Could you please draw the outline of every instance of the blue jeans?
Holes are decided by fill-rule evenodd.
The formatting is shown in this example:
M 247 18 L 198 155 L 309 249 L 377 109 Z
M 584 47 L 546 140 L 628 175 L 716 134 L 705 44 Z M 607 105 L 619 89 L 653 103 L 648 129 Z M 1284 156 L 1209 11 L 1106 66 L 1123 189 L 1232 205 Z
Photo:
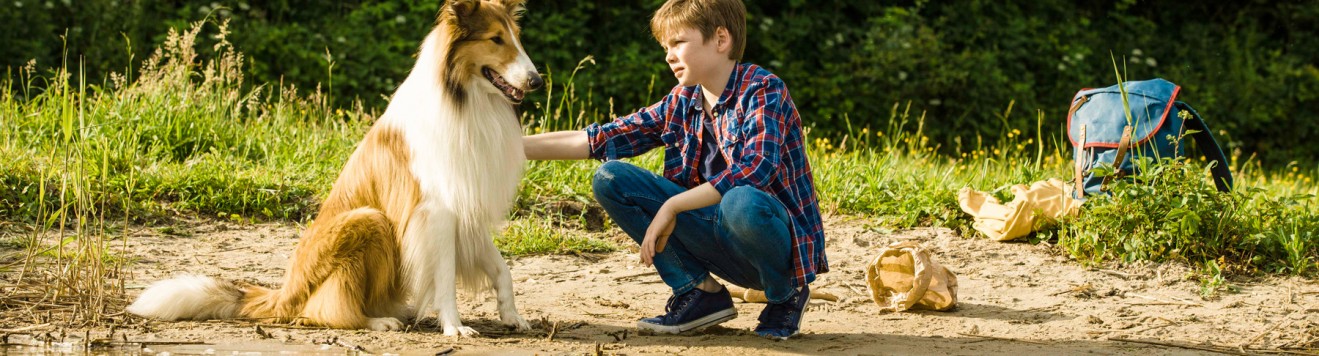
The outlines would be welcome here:
M 675 227 L 664 250 L 654 256 L 654 265 L 663 281 L 678 295 L 685 293 L 701 283 L 712 273 L 731 283 L 748 288 L 764 290 L 770 302 L 779 303 L 786 301 L 795 291 L 791 284 L 791 242 L 789 219 L 785 207 L 770 194 L 752 187 L 738 186 L 727 192 L 719 204 L 678 214 Z M 661 206 L 668 198 L 688 190 L 654 173 L 622 161 L 608 161 L 597 170 L 593 180 L 594 196 L 612 219 L 639 244 L 643 241 L 647 228 Z

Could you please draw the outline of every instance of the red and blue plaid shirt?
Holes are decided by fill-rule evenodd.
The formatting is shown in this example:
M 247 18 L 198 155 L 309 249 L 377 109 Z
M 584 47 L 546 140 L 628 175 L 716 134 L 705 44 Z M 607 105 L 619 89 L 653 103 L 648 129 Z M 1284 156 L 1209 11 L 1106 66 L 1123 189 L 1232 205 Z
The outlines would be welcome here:
M 799 287 L 814 280 L 816 274 L 828 272 L 824 248 L 824 232 L 811 170 L 806 153 L 800 118 L 783 81 L 775 75 L 754 64 L 738 64 L 732 73 L 720 98 L 711 108 L 712 119 L 706 118 L 702 103 L 703 96 L 699 86 L 676 86 L 663 100 L 637 112 L 605 124 L 592 124 L 585 129 L 590 143 L 590 157 L 602 160 L 615 160 L 639 155 L 664 145 L 663 177 L 690 189 L 708 181 L 723 195 L 735 186 L 752 186 L 773 195 L 785 206 L 790 217 L 793 252 L 793 287 Z M 714 123 L 713 134 L 728 168 L 704 178 L 699 172 L 704 123 Z

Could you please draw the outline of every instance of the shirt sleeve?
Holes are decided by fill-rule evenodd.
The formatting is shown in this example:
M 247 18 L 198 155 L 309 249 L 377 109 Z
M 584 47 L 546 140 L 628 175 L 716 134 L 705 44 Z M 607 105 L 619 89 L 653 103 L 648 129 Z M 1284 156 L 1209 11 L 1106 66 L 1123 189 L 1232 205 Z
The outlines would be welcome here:
M 749 90 L 749 94 L 746 98 L 745 113 L 738 135 L 743 138 L 744 142 L 740 157 L 733 157 L 724 171 L 709 180 L 721 195 L 738 186 L 751 186 L 764 190 L 773 180 L 775 174 L 781 164 L 781 149 L 787 121 L 793 107 L 785 102 L 786 87 L 782 81 L 776 78 L 767 78 L 760 87 Z
M 603 124 L 594 123 L 583 129 L 587 134 L 590 148 L 589 157 L 598 160 L 606 161 L 637 156 L 663 144 L 660 137 L 672 111 L 679 106 L 679 96 L 676 90 L 670 93 L 662 100 L 648 107 L 629 115 L 617 118 L 611 122 Z

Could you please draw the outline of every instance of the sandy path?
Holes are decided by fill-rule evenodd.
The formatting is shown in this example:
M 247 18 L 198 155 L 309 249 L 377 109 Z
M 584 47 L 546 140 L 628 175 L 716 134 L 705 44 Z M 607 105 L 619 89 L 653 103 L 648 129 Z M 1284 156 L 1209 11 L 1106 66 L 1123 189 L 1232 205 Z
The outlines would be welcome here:
M 860 218 L 834 217 L 827 219 L 828 255 L 833 268 L 812 286 L 845 297 L 841 302 L 812 301 L 801 337 L 781 343 L 759 338 L 751 332 L 763 304 L 738 304 L 739 318 L 697 334 L 681 336 L 636 335 L 635 320 L 661 313 L 669 290 L 628 251 L 592 256 L 536 256 L 511 259 L 520 310 L 536 329 L 526 334 L 509 334 L 498 324 L 493 297 L 465 298 L 459 303 L 464 322 L 483 333 L 479 338 L 452 338 L 439 335 L 432 323 L 412 332 L 376 332 L 265 327 L 262 336 L 251 323 L 205 322 L 151 323 L 133 330 L 120 330 L 116 338 L 137 341 L 203 341 L 215 345 L 157 346 L 156 351 L 195 352 L 206 350 L 292 350 L 342 353 L 345 347 L 358 346 L 372 353 L 489 353 L 562 354 L 603 353 L 796 354 L 1045 354 L 1097 352 L 1103 354 L 1199 354 L 1205 351 L 1112 340 L 1121 338 L 1253 348 L 1314 347 L 1319 343 L 1319 285 L 1313 280 L 1286 277 L 1234 282 L 1240 291 L 1204 301 L 1185 267 L 1147 264 L 1110 269 L 1086 269 L 1048 246 L 965 239 L 946 229 L 921 229 L 892 232 L 876 231 Z M 138 260 L 132 276 L 137 287 L 175 273 L 194 273 L 278 284 L 300 228 L 289 224 L 240 225 L 206 222 L 182 230 L 184 237 L 144 229 L 129 240 Z M 866 294 L 861 268 L 880 246 L 901 239 L 915 239 L 931 249 L 937 260 L 959 275 L 959 306 L 955 311 L 882 314 Z

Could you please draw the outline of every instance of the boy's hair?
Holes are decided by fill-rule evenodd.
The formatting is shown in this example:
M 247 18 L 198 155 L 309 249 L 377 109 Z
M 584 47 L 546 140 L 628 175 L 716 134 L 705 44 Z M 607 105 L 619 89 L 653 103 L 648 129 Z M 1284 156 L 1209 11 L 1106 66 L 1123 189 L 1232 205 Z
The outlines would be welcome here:
M 729 58 L 736 61 L 741 60 L 745 48 L 746 36 L 746 8 L 741 0 L 668 0 L 656 12 L 650 22 L 652 33 L 656 40 L 663 44 L 669 36 L 679 31 L 684 27 L 688 27 L 698 30 L 703 36 L 703 41 L 707 41 L 712 38 L 718 28 L 723 27 L 729 32 L 732 42 Z

